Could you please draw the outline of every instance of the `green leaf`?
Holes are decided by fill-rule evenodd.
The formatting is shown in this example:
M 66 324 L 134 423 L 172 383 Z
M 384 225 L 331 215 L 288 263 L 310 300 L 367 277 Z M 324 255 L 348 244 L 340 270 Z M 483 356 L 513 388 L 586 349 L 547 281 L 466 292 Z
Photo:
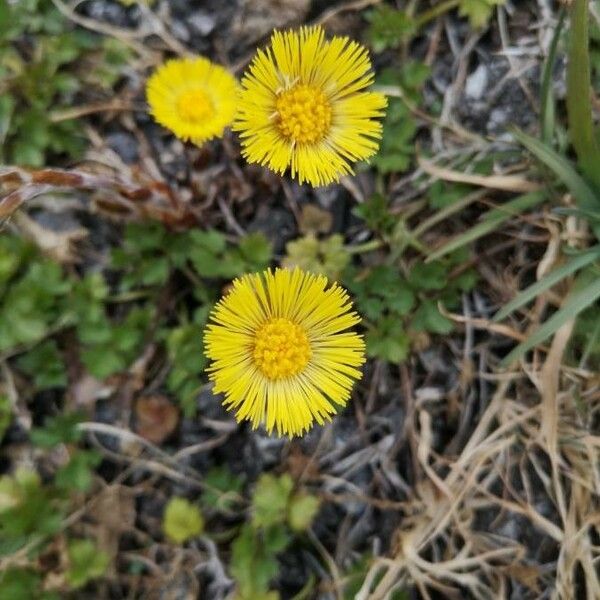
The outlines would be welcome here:
M 531 335 L 523 342 L 511 351 L 502 361 L 501 365 L 506 366 L 523 356 L 526 352 L 533 348 L 555 333 L 558 329 L 568 321 L 576 317 L 579 313 L 593 304 L 600 296 L 600 279 L 595 279 L 581 290 L 574 292 L 566 301 L 563 306 L 546 321 Z
M 594 183 L 596 187 L 600 189 L 600 148 L 594 129 L 592 98 L 594 91 L 591 85 L 589 48 L 589 0 L 572 0 L 570 8 L 570 29 L 567 70 L 567 95 L 566 99 L 569 129 L 569 135 L 578 158 L 578 164 L 583 173 Z
M 407 358 L 410 347 L 410 340 L 404 329 L 403 323 L 395 317 L 385 317 L 379 321 L 374 329 L 368 331 L 365 338 L 367 354 L 372 357 L 377 357 L 392 363 L 399 363 Z
M 163 521 L 163 530 L 168 539 L 177 544 L 181 544 L 190 539 L 198 536 L 204 531 L 204 520 L 200 511 L 197 505 L 193 504 L 184 498 L 175 497 L 170 499 L 166 506 Z
M 304 493 L 300 493 L 293 496 L 289 504 L 288 522 L 292 530 L 298 532 L 303 532 L 310 526 L 319 509 L 320 502 L 318 497 Z
M 241 491 L 243 486 L 243 482 L 241 477 L 233 474 L 230 470 L 225 467 L 215 467 L 208 472 L 204 478 L 205 490 L 202 495 L 201 499 L 203 506 L 225 512 L 231 511 L 239 501 Z
M 538 281 L 519 293 L 515 298 L 504 306 L 494 317 L 494 321 L 500 321 L 513 312 L 538 296 L 565 278 L 576 272 L 600 257 L 600 245 L 578 255 L 569 260 L 561 266 L 555 269 Z
M 12 419 L 12 406 L 10 400 L 8 396 L 4 394 L 0 394 L 0 443 L 1 443 L 6 432 L 11 423 Z
M 556 57 L 559 43 L 565 22 L 566 12 L 564 7 L 560 8 L 559 19 L 554 31 L 547 57 L 544 63 L 541 80 L 540 101 L 540 126 L 542 133 L 542 139 L 544 143 L 550 144 L 554 135 L 555 123 L 555 105 L 552 86 L 553 82 L 553 75 L 556 62 Z
M 64 515 L 57 503 L 51 488 L 42 486 L 39 475 L 34 471 L 24 468 L 19 468 L 13 476 L 5 476 L 0 479 L 0 556 L 12 554 L 30 542 L 35 541 L 39 544 L 48 536 L 52 535 L 60 529 Z M 32 552 L 40 546 L 36 546 L 32 548 Z
M 190 234 L 190 240 L 194 246 L 204 249 L 214 255 L 217 255 L 225 250 L 226 246 L 226 240 L 223 234 L 215 230 L 202 231 L 194 230 Z
M 394 225 L 396 219 L 389 213 L 389 202 L 387 197 L 376 193 L 363 203 L 358 205 L 353 211 L 355 215 L 364 220 L 369 228 L 375 230 L 385 232 L 389 232 Z
M 248 266 L 250 271 L 258 271 L 267 267 L 272 258 L 272 246 L 270 241 L 261 233 L 254 233 L 246 236 L 241 239 L 239 243 L 239 249 Z
M 74 453 L 68 463 L 57 471 L 55 478 L 55 484 L 58 488 L 70 491 L 86 492 L 91 486 L 93 479 L 92 469 L 100 464 L 101 460 L 101 456 L 98 452 L 90 450 L 81 450 Z
M 443 335 L 450 333 L 454 327 L 453 323 L 447 318 L 440 313 L 436 303 L 430 300 L 424 300 L 415 313 L 411 322 L 412 328 L 416 331 L 426 331 L 432 333 Z
M 461 200 L 462 200 L 472 191 L 472 187 L 466 185 L 446 182 L 438 180 L 431 185 L 428 190 L 428 201 L 431 208 L 439 210 L 447 208 L 454 205 Z
M 56 344 L 55 340 L 48 340 L 36 346 L 18 359 L 17 364 L 22 371 L 30 376 L 37 389 L 45 389 L 57 387 L 66 387 L 67 381 L 65 366 Z
M 279 566 L 275 555 L 285 548 L 290 539 L 281 526 L 273 527 L 263 536 L 246 522 L 241 528 L 238 536 L 233 543 L 230 570 L 237 583 L 237 589 L 236 600 L 270 600 L 278 597 L 275 592 L 269 592 L 269 584 L 279 571 Z
M 90 581 L 102 577 L 105 573 L 110 563 L 110 558 L 106 552 L 97 548 L 93 541 L 89 539 L 75 539 L 68 542 L 67 551 L 69 562 L 69 568 L 66 574 L 67 582 L 75 589 L 85 586 Z
M 286 246 L 286 256 L 282 262 L 282 266 L 292 269 L 297 267 L 312 273 L 325 275 L 329 280 L 337 280 L 340 274 L 350 261 L 350 254 L 345 247 L 342 235 L 336 234 L 322 240 L 318 239 L 311 233 L 303 238 L 289 242 Z
M 16 103 L 13 97 L 7 94 L 0 96 L 0 152 L 2 152 L 2 147 L 10 129 L 11 122 Z
M 288 503 L 293 487 L 293 482 L 290 476 L 287 474 L 277 477 L 269 473 L 263 473 L 257 481 L 252 500 L 252 523 L 255 528 L 264 528 L 284 522 L 287 516 L 287 509 Z
M 585 180 L 581 177 L 570 163 L 546 144 L 518 130 L 514 130 L 513 134 L 518 141 L 524 146 L 539 160 L 549 168 L 563 183 L 569 190 L 575 198 L 580 208 L 594 214 L 600 213 L 600 201 L 595 193 Z
M 395 9 L 385 4 L 382 4 L 367 14 L 367 19 L 370 23 L 367 33 L 368 38 L 375 53 L 379 53 L 388 48 L 395 48 L 399 46 L 403 40 L 407 39 L 414 33 L 416 29 L 414 21 L 406 12 Z
M 386 297 L 386 302 L 389 309 L 400 316 L 408 315 L 415 303 L 415 297 L 413 292 L 407 287 L 401 287 L 396 292 L 394 296 Z
M 31 429 L 30 438 L 33 444 L 45 448 L 50 448 L 62 443 L 67 444 L 77 443 L 80 440 L 82 435 L 81 431 L 77 426 L 82 420 L 82 415 L 78 413 L 66 413 L 47 419 L 43 427 Z
M 506 0 L 460 0 L 459 13 L 462 16 L 468 17 L 472 27 L 477 28 L 483 27 L 488 21 L 492 14 L 493 8 L 495 6 L 504 4 Z
M 170 329 L 166 334 L 166 341 L 169 359 L 171 367 L 167 380 L 168 389 L 176 395 L 186 416 L 191 417 L 195 414 L 197 406 L 196 399 L 202 384 L 201 376 L 207 362 L 204 352 L 202 332 L 205 315 L 199 322 L 183 325 Z
M 446 265 L 441 262 L 430 262 L 428 263 L 417 263 L 411 270 L 408 277 L 408 282 L 415 288 L 419 290 L 443 290 L 447 283 L 447 277 L 448 273 Z
M 0 572 L 0 598 L 11 600 L 58 600 L 60 596 L 51 592 L 46 592 L 42 590 L 42 582 L 40 577 L 34 570 L 23 568 L 9 568 Z M 1 8 L 0 10 L 0 20 L 1 18 Z

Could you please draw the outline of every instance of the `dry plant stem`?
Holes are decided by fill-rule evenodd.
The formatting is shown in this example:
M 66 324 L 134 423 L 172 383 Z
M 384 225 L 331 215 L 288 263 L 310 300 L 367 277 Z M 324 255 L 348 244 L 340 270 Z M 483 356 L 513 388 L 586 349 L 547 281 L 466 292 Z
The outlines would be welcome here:
M 471 559 L 463 558 L 446 566 L 443 573 L 438 570 L 439 564 L 426 562 L 418 556 L 419 552 L 437 536 L 455 516 L 459 505 L 465 494 L 471 494 L 480 472 L 489 461 L 511 442 L 506 439 L 490 444 L 486 434 L 501 409 L 503 400 L 509 381 L 503 381 L 460 456 L 443 481 L 444 488 L 450 493 L 451 498 L 437 501 L 432 514 L 428 514 L 426 520 L 415 523 L 410 530 L 402 532 L 398 551 L 393 560 L 376 560 L 356 597 L 356 600 L 385 600 L 398 581 L 406 572 L 410 573 L 412 579 L 418 586 L 420 580 L 430 585 L 432 580 L 441 579 L 451 579 L 469 587 L 476 585 L 474 581 L 467 581 L 460 570 L 472 567 Z M 371 571 L 381 571 L 383 562 L 387 570 L 373 591 L 369 591 L 374 578 Z M 420 449 L 422 462 L 426 449 Z
M 95 201 L 96 207 L 110 215 L 117 215 L 122 219 L 130 217 L 155 219 L 172 226 L 197 224 L 198 218 L 193 208 L 178 199 L 171 189 L 161 181 L 149 180 L 140 183 L 128 181 L 121 177 L 111 177 L 90 173 L 82 170 L 46 169 L 31 171 L 18 167 L 0 167 L 0 220 L 7 218 L 22 205 L 35 198 L 49 193 L 66 192 L 81 190 L 102 193 Z M 4 195 L 1 188 L 6 188 Z
M 356 0 L 352 2 L 343 2 L 338 5 L 325 10 L 313 23 L 315 25 L 321 25 L 343 12 L 352 12 L 356 11 L 359 12 L 367 8 L 381 3 L 382 0 Z
M 151 59 L 153 53 L 145 47 L 143 43 L 138 42 L 136 38 L 144 38 L 149 32 L 133 32 L 127 29 L 114 27 L 82 16 L 76 13 L 74 9 L 78 2 L 72 7 L 61 0 L 53 0 L 53 3 L 60 13 L 78 25 L 88 29 L 117 39 L 137 52 L 139 56 L 143 57 L 147 60 Z
M 415 24 L 417 29 L 423 26 L 432 20 L 459 6 L 459 0 L 446 0 L 440 3 L 415 17 Z
M 508 175 L 498 175 L 484 176 L 464 173 L 438 166 L 432 162 L 420 156 L 418 159 L 419 167 L 428 174 L 445 181 L 470 184 L 487 188 L 516 192 L 530 192 L 540 190 L 541 188 L 540 184 L 530 181 L 523 177 Z

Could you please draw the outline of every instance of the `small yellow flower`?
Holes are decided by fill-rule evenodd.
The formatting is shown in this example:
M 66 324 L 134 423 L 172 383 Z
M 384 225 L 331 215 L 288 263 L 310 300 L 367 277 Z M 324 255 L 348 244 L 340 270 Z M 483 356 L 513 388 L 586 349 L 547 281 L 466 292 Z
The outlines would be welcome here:
M 242 91 L 234 128 L 241 133 L 243 153 L 249 162 L 264 165 L 281 174 L 291 167 L 291 176 L 317 186 L 339 181 L 340 176 L 352 173 L 351 162 L 368 159 L 378 150 L 382 124 L 375 118 L 383 116 L 387 101 L 381 93 L 363 91 L 374 81 L 367 49 L 346 37 L 335 37 L 327 42 L 322 27 L 303 27 L 298 31 L 274 32 L 271 38 L 271 46 L 264 50 L 259 50 L 242 81 Z
M 233 120 L 237 105 L 238 84 L 235 78 L 224 68 L 203 57 L 196 58 L 173 59 L 158 67 L 148 80 L 146 86 L 147 99 L 153 116 L 157 122 L 170 130 L 180 139 L 200 145 L 206 141 L 223 135 L 224 130 Z
M 354 381 L 362 377 L 359 368 L 364 362 L 364 343 L 362 337 L 347 329 L 360 322 L 360 317 L 354 312 L 347 293 L 335 283 L 329 287 L 327 278 L 295 269 L 278 269 L 243 276 L 233 282 L 232 290 L 214 308 L 204 338 L 207 355 L 212 361 L 209 371 L 216 392 L 225 394 L 224 405 L 229 409 L 235 409 L 237 421 L 250 420 L 254 429 L 263 422 L 270 433 L 275 428 L 279 435 L 301 435 L 315 423 L 322 424 L 338 410 L 334 405 L 343 406 L 348 402 Z

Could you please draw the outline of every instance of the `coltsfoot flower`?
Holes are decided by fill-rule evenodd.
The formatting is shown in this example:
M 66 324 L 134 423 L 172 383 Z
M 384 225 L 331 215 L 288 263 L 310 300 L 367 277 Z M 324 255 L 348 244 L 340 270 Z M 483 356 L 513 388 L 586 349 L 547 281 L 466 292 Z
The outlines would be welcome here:
M 299 31 L 273 32 L 270 47 L 258 51 L 243 79 L 239 107 L 233 128 L 240 133 L 244 155 L 249 162 L 264 165 L 282 175 L 289 167 L 293 178 L 318 186 L 338 181 L 341 175 L 352 173 L 351 163 L 369 158 L 378 150 L 382 127 L 377 118 L 383 116 L 387 101 L 382 93 L 365 91 L 374 78 L 367 49 L 346 37 L 335 37 L 327 41 L 322 27 L 303 27 Z
M 157 68 L 147 81 L 146 93 L 151 113 L 157 122 L 173 132 L 180 139 L 200 145 L 213 138 L 222 136 L 225 128 L 233 121 L 237 104 L 238 82 L 225 68 L 203 57 L 196 58 L 172 59 Z
M 322 424 L 348 402 L 354 382 L 362 376 L 359 368 L 364 362 L 364 343 L 362 337 L 348 329 L 360 322 L 360 318 L 352 309 L 352 304 L 346 291 L 335 283 L 329 286 L 327 278 L 296 269 L 278 269 L 243 276 L 233 282 L 232 289 L 214 308 L 204 338 L 206 354 L 212 361 L 208 370 L 216 392 L 225 394 L 224 405 L 236 411 L 237 421 L 250 420 L 254 429 L 263 422 L 270 433 L 275 429 L 278 435 L 302 435 L 315 423 Z

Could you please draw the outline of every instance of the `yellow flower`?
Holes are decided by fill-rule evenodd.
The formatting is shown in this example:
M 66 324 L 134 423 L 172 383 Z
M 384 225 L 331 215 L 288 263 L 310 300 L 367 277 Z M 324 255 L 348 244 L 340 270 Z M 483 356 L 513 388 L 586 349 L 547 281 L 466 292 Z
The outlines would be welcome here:
M 352 173 L 351 162 L 367 159 L 377 151 L 381 134 L 381 123 L 375 119 L 382 116 L 388 100 L 380 93 L 363 91 L 374 81 L 367 49 L 346 37 L 335 37 L 327 42 L 322 27 L 303 27 L 299 31 L 273 32 L 270 46 L 263 51 L 259 50 L 243 79 L 239 107 L 233 129 L 241 132 L 243 153 L 249 162 L 263 164 L 282 175 L 289 166 L 293 177 L 317 186 L 339 181 L 340 176 Z
M 208 370 L 216 392 L 225 394 L 224 405 L 229 409 L 235 409 L 237 421 L 250 420 L 254 429 L 263 422 L 270 433 L 275 428 L 279 435 L 299 435 L 308 430 L 315 421 L 321 425 L 337 411 L 334 405 L 343 406 L 348 402 L 354 381 L 361 377 L 360 365 L 364 362 L 364 343 L 362 337 L 347 329 L 360 322 L 360 317 L 354 312 L 347 293 L 336 284 L 329 286 L 326 278 L 299 270 L 278 269 L 244 276 L 234 281 L 232 289 L 214 308 L 204 338 L 207 356 L 213 361 Z
M 235 78 L 222 66 L 212 63 L 204 57 L 173 59 L 158 67 L 148 80 L 146 86 L 147 99 L 153 116 L 157 122 L 170 130 L 180 139 L 200 145 L 206 141 L 223 135 L 224 130 L 233 120 L 237 105 L 238 84 Z

